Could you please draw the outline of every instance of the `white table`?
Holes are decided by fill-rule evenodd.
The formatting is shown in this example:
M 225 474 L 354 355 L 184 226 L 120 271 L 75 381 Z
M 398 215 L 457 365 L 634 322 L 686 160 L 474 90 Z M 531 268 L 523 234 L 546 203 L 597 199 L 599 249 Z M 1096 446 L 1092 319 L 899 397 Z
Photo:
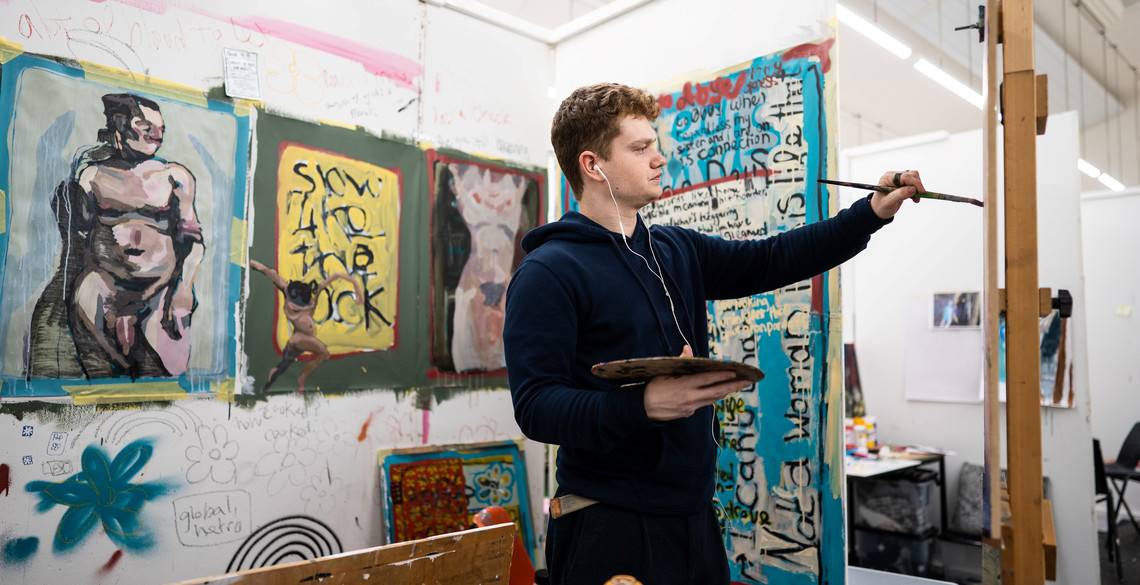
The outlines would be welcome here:
M 845 472 L 848 477 L 866 478 L 913 467 L 917 467 L 924 462 L 918 460 L 898 458 L 886 459 L 866 459 L 847 457 L 845 461 Z
M 913 576 L 892 573 L 857 567 L 847 567 L 847 585 L 954 585 L 953 583 Z

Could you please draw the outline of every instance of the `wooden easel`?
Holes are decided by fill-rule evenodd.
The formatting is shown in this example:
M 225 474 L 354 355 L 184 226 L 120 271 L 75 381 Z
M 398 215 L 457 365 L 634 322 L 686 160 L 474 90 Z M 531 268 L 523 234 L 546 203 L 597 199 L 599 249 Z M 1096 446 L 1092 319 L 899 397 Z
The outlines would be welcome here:
M 1000 551 L 1002 585 L 1042 585 L 1046 577 L 1046 524 L 1052 525 L 1044 516 L 1040 400 L 1040 357 L 1038 331 L 1039 317 L 1052 308 L 1049 289 L 1039 289 L 1037 239 L 1036 136 L 1044 133 L 1048 111 L 1044 77 L 1035 74 L 1033 47 L 1033 0 L 986 0 L 986 84 L 984 174 L 986 209 L 985 231 L 984 319 L 985 339 L 985 446 L 987 503 L 989 511 L 985 527 L 987 547 Z M 998 319 L 1001 312 L 1006 314 L 1008 477 L 1008 525 L 1003 525 L 1001 475 L 998 368 Z M 1005 290 L 998 289 L 997 219 L 997 183 L 997 127 L 999 110 L 1003 127 L 1004 166 Z M 999 87 L 996 44 L 1003 44 L 1001 82 Z M 1055 538 L 1051 565 L 1055 568 Z
M 441 535 L 420 540 L 392 544 L 305 561 L 283 564 L 211 577 L 186 580 L 177 585 L 220 585 L 240 583 L 244 585 L 295 585 L 301 583 L 373 583 L 391 585 L 417 585 L 422 584 L 455 585 L 508 583 L 514 541 L 515 525 L 509 523 Z

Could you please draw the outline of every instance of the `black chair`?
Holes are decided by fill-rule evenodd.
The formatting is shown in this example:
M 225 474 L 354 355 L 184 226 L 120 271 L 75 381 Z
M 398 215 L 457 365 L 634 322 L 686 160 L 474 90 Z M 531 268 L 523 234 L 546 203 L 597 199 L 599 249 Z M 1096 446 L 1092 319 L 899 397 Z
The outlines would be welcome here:
M 1105 472 L 1107 477 L 1111 482 L 1117 493 L 1117 500 L 1115 509 L 1110 514 L 1110 522 L 1115 520 L 1121 507 L 1125 509 L 1132 524 L 1140 537 L 1140 526 L 1124 497 L 1125 493 L 1130 482 L 1135 481 L 1140 482 L 1140 470 L 1135 469 L 1140 461 L 1140 423 L 1136 423 L 1130 431 L 1121 447 L 1115 463 L 1105 464 Z
M 1122 564 L 1119 549 L 1119 539 L 1117 533 L 1117 527 L 1113 512 L 1113 495 L 1108 485 L 1105 470 L 1105 465 L 1102 454 L 1099 440 L 1093 438 L 1094 479 L 1096 502 L 1105 501 L 1109 518 L 1105 545 L 1109 561 L 1115 564 L 1118 582 L 1122 582 Z

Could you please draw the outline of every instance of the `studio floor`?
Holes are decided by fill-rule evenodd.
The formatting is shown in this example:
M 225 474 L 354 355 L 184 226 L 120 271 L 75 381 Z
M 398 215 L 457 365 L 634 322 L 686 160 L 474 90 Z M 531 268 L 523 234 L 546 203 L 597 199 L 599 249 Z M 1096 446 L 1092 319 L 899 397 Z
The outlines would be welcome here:
M 1099 537 L 1099 550 L 1101 569 L 1101 585 L 1117 584 L 1132 585 L 1140 585 L 1140 535 L 1130 526 L 1122 523 L 1119 527 L 1120 552 L 1123 562 L 1122 568 L 1123 580 L 1117 582 L 1115 566 L 1109 562 L 1107 552 L 1105 548 L 1106 533 L 1102 532 L 1098 533 Z

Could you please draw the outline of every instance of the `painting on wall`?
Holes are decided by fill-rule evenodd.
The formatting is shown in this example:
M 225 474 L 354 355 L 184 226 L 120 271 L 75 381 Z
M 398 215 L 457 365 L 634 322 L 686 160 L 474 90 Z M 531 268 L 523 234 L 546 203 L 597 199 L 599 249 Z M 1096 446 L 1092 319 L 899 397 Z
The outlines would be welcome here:
M 418 325 L 415 307 L 418 250 L 414 240 L 424 232 L 415 229 L 417 215 L 423 207 L 412 196 L 422 185 L 422 154 L 414 146 L 374 136 L 362 131 L 299 121 L 264 113 L 258 120 L 258 165 L 254 180 L 253 202 L 259 214 L 250 257 L 250 298 L 245 341 L 253 387 L 244 391 L 268 392 L 359 389 L 411 385 Z M 407 267 L 412 277 L 399 277 Z M 401 332 L 412 338 L 401 343 Z
M 835 271 L 756 296 L 707 303 L 711 357 L 759 365 L 769 376 L 755 385 L 715 405 L 720 430 L 716 477 L 717 513 L 731 565 L 732 582 L 798 584 L 843 583 L 845 570 L 844 519 L 842 504 L 843 349 L 839 326 L 839 277 Z M 662 177 L 663 197 L 641 212 L 647 224 L 677 225 L 732 240 L 764 238 L 833 216 L 838 210 L 838 196 L 815 180 L 836 174 L 834 38 L 766 55 L 706 77 L 689 79 L 657 94 L 661 112 L 655 124 L 666 166 Z
M 932 328 L 939 329 L 979 328 L 981 324 L 981 292 L 965 292 L 934 293 L 932 299 Z
M 405 449 L 379 453 L 383 512 L 389 543 L 413 540 L 468 528 L 472 523 L 472 516 L 488 506 L 499 506 L 505 509 L 517 526 L 525 547 L 533 557 L 535 549 L 534 521 L 531 516 L 525 464 L 520 443 L 512 441 Z
M 142 83 L 127 75 L 22 53 L 3 64 L 0 90 L 2 145 L 0 155 L 0 193 L 6 194 L 0 232 L 0 376 L 3 380 L 2 396 L 72 396 L 79 400 L 105 401 L 173 398 L 191 392 L 215 392 L 232 390 L 235 355 L 234 314 L 239 312 L 240 270 L 230 251 L 244 244 L 245 190 L 249 134 L 248 112 L 242 107 L 152 79 Z
M 429 228 L 431 240 L 431 365 L 433 374 L 504 373 L 505 364 L 502 336 L 507 288 L 511 276 L 523 257 L 521 241 L 526 232 L 543 222 L 544 181 L 541 172 L 518 169 L 454 153 L 428 151 L 431 208 Z
M 858 362 L 854 343 L 844 343 L 845 401 L 845 418 L 863 417 L 867 415 L 858 366 Z
M 1073 342 L 1069 327 L 1070 318 L 1061 318 L 1058 309 L 1039 319 L 1040 365 L 1040 399 L 1043 406 L 1063 408 L 1073 408 L 1075 399 L 1073 384 L 1075 379 Z M 1004 402 L 1006 398 L 1006 321 L 1003 313 L 999 319 L 998 375 L 1000 400 Z

